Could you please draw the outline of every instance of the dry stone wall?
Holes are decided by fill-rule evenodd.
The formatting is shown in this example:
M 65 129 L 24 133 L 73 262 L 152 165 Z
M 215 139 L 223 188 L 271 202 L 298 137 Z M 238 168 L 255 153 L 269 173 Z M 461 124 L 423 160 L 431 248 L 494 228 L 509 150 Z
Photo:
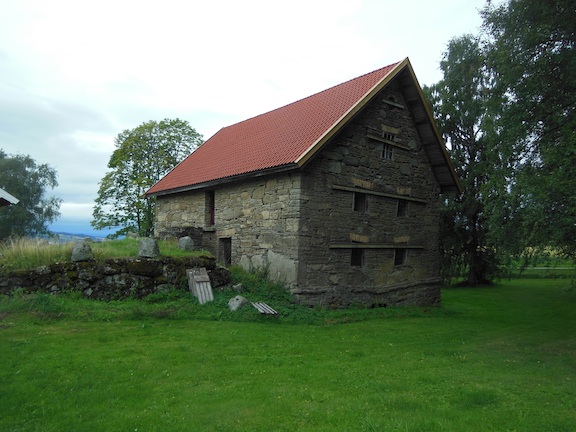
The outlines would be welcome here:
M 86 297 L 102 300 L 112 300 L 128 298 L 142 298 L 150 294 L 167 290 L 173 287 L 187 289 L 186 269 L 197 267 L 205 267 L 210 277 L 212 286 L 216 287 L 228 284 L 230 280 L 230 274 L 227 269 L 217 266 L 214 257 L 206 256 L 202 257 L 179 258 L 163 257 L 157 259 L 145 258 L 115 258 L 98 261 L 72 262 L 58 263 L 28 271 L 20 271 L 4 272 L 0 277 L 0 294 L 9 294 L 17 290 L 27 292 L 46 292 L 55 294 L 63 292 L 76 291 L 82 292 Z

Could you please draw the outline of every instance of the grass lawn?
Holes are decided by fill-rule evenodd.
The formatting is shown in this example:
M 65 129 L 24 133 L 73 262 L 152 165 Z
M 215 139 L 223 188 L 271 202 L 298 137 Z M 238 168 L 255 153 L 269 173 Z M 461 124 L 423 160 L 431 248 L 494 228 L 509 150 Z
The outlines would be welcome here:
M 568 290 L 569 281 L 560 279 L 516 279 L 491 287 L 475 289 L 453 288 L 444 290 L 442 309 L 376 309 L 347 312 L 301 310 L 302 325 L 285 311 L 279 319 L 257 316 L 251 321 L 236 321 L 225 314 L 222 321 L 178 313 L 151 315 L 134 303 L 101 303 L 74 299 L 59 303 L 42 296 L 29 301 L 46 302 L 44 306 L 24 308 L 15 299 L 0 300 L 0 431 L 471 431 L 576 431 L 576 290 Z M 69 310 L 76 301 L 76 313 Z

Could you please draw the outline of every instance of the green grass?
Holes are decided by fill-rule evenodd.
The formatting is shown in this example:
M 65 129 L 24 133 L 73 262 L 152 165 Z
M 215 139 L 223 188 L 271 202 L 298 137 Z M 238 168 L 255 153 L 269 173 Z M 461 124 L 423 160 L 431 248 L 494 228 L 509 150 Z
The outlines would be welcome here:
M 58 262 L 70 261 L 73 245 L 72 243 L 60 244 L 49 244 L 32 239 L 21 238 L 23 239 L 10 240 L 4 243 L 0 243 L 0 270 L 28 270 Z M 95 259 L 130 257 L 137 257 L 139 240 L 130 238 L 90 243 Z M 176 257 L 204 255 L 208 252 L 202 250 L 192 251 L 184 251 L 178 247 L 178 242 L 174 240 L 158 240 L 161 255 Z
M 44 295 L 4 298 L 0 302 L 0 431 L 455 431 L 573 431 L 576 424 L 576 291 L 568 289 L 569 281 L 560 279 L 517 279 L 484 289 L 449 288 L 443 291 L 443 308 L 364 309 L 341 311 L 311 310 L 285 304 L 279 293 L 268 292 L 281 307 L 280 318 L 261 317 L 249 307 L 239 315 L 215 312 L 223 307 L 230 293 L 218 293 L 216 303 L 201 307 L 183 293 L 172 292 L 140 303 L 132 301 L 107 303 Z M 265 295 L 265 290 L 255 278 L 247 296 Z
M 31 269 L 56 262 L 69 261 L 72 250 L 72 244 L 58 244 L 50 245 L 34 239 L 19 238 L 21 239 L 10 239 L 4 242 L 0 242 L 0 270 L 12 270 Z
M 555 278 L 576 279 L 576 268 L 573 266 L 562 266 L 560 267 L 529 267 L 525 269 L 517 269 L 512 272 L 512 277 L 519 278 Z
M 96 258 L 117 257 L 126 257 L 137 256 L 138 251 L 139 239 L 126 238 L 119 240 L 110 240 L 91 244 Z M 159 247 L 161 255 L 176 257 L 200 255 L 206 254 L 206 251 L 201 250 L 189 251 L 185 251 L 179 248 L 177 240 L 158 240 Z

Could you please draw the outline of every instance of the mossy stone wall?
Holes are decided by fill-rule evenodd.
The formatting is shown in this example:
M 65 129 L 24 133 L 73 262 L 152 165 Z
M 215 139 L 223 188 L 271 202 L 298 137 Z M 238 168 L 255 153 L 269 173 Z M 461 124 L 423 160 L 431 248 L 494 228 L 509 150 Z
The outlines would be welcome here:
M 150 294 L 174 288 L 187 289 L 186 270 L 195 267 L 206 267 L 213 288 L 228 284 L 230 280 L 230 274 L 227 269 L 217 266 L 214 257 L 208 255 L 200 257 L 174 258 L 170 257 L 150 258 L 113 258 L 97 261 L 56 263 L 48 266 L 43 266 L 30 271 L 13 271 L 0 275 L 0 294 L 10 294 L 16 290 L 27 292 L 46 292 L 55 294 L 65 292 L 82 292 L 85 297 L 103 300 L 114 300 L 128 298 L 142 298 Z

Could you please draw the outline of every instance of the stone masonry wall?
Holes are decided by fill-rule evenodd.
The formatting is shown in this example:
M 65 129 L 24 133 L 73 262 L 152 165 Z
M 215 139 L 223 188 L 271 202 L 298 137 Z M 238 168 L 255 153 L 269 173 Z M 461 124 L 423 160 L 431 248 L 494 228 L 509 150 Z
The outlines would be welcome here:
M 291 285 L 295 283 L 298 263 L 298 238 L 300 198 L 300 174 L 283 174 L 274 178 L 265 178 L 233 184 L 228 188 L 216 191 L 216 234 L 219 239 L 227 237 L 231 239 L 232 249 L 232 264 L 238 264 L 247 269 L 267 269 L 270 278 Z
M 155 238 L 178 238 L 187 235 L 193 238 L 197 246 L 202 246 L 203 238 L 203 229 L 205 226 L 205 215 L 206 211 L 205 196 L 205 191 L 198 191 L 186 192 L 165 196 L 160 196 L 157 198 L 156 211 Z
M 440 299 L 438 186 L 422 146 L 408 109 L 404 109 L 382 102 L 384 98 L 406 106 L 402 93 L 392 82 L 351 123 L 346 126 L 306 168 L 303 177 L 301 243 L 300 267 L 297 288 L 292 291 L 303 303 L 342 306 L 354 303 L 373 304 L 437 304 Z M 392 161 L 382 157 L 384 141 L 370 138 L 380 131 L 392 131 L 394 143 Z M 354 191 L 365 193 L 368 211 L 353 211 Z M 351 265 L 352 248 L 341 247 L 350 244 L 363 249 L 363 265 Z M 408 201 L 407 216 L 397 216 L 399 198 L 395 196 L 420 199 L 426 202 Z M 394 265 L 395 248 L 406 248 L 407 260 L 405 265 Z M 393 196 L 380 196 L 377 192 Z
M 213 288 L 228 284 L 230 275 L 228 270 L 218 266 L 212 256 L 181 258 L 162 257 L 157 259 L 147 258 L 113 258 L 99 261 L 71 262 L 58 263 L 40 267 L 31 271 L 21 271 L 3 272 L 0 278 L 0 294 L 9 294 L 17 290 L 28 292 L 46 292 L 54 294 L 70 291 L 81 291 L 86 297 L 102 300 L 115 300 L 127 298 L 142 298 L 150 294 L 166 290 L 171 287 L 187 289 L 186 269 L 197 267 L 206 267 Z
M 210 226 L 206 224 L 206 195 L 204 191 L 198 191 L 158 197 L 156 237 L 173 237 L 199 229 L 203 230 L 202 246 L 218 257 L 220 262 L 224 261 L 222 239 L 229 239 L 231 243 L 231 264 L 237 264 L 248 270 L 255 269 L 266 269 L 272 279 L 292 285 L 296 282 L 298 259 L 298 242 L 300 187 L 300 173 L 293 173 L 272 177 L 265 177 L 228 184 L 214 191 L 214 225 Z

